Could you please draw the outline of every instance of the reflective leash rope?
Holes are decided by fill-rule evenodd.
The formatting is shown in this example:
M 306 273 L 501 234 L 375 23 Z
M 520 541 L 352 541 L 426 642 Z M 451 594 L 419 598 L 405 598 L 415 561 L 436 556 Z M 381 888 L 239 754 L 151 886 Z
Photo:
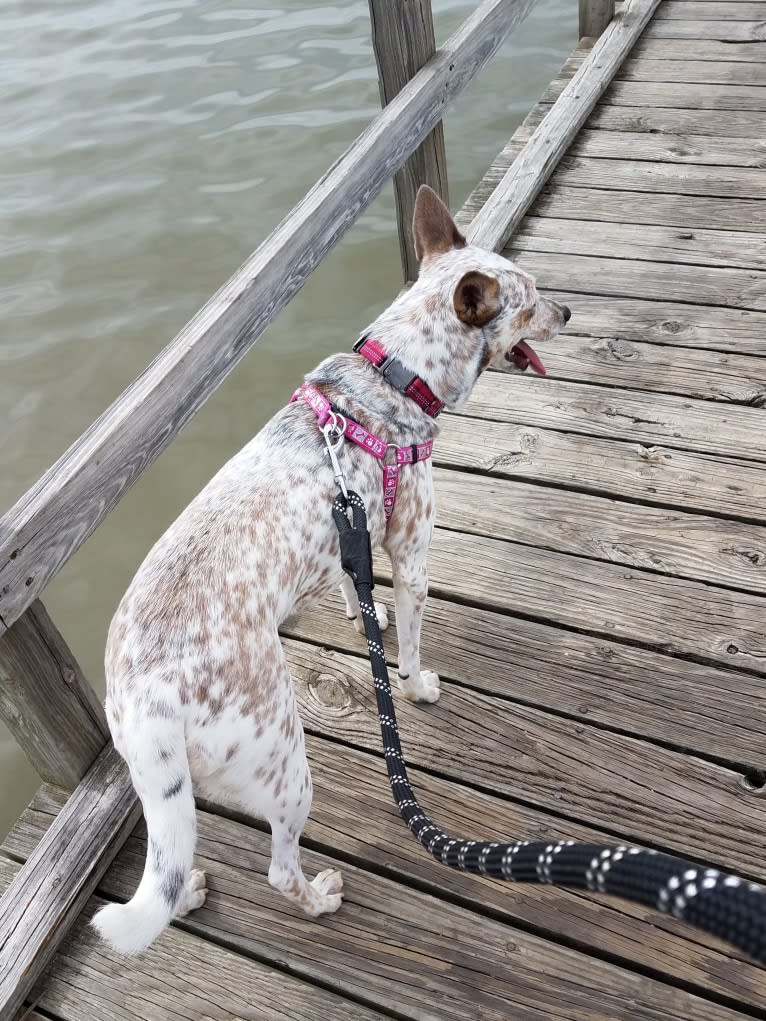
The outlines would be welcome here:
M 766 964 L 766 888 L 677 857 L 633 846 L 577 843 L 572 841 L 499 843 L 449 837 L 423 812 L 410 786 L 400 743 L 388 672 L 372 596 L 373 578 L 371 546 L 364 505 L 359 495 L 344 487 L 332 504 L 332 514 L 339 532 L 342 567 L 354 582 L 365 626 L 390 787 L 401 816 L 414 835 L 434 858 L 459 870 L 519 882 L 538 882 L 611 894 L 645 905 L 689 923 L 736 946 L 762 964 Z

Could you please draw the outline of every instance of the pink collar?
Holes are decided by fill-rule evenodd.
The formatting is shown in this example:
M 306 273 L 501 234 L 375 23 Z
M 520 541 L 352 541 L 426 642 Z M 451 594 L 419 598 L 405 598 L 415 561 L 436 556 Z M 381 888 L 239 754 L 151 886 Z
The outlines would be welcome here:
M 318 427 L 322 429 L 333 413 L 342 422 L 344 436 L 371 454 L 383 463 L 383 490 L 385 519 L 389 521 L 395 507 L 400 466 L 404 464 L 413 464 L 430 458 L 432 454 L 433 440 L 401 447 L 386 443 L 370 432 L 358 423 L 334 411 L 330 402 L 313 384 L 305 383 L 292 395 L 291 403 L 300 399 L 316 414 Z
M 364 335 L 355 344 L 353 350 L 359 353 L 369 361 L 393 387 L 416 402 L 426 414 L 433 418 L 437 417 L 445 405 L 434 394 L 426 382 L 408 369 L 396 358 L 388 356 L 382 344 Z

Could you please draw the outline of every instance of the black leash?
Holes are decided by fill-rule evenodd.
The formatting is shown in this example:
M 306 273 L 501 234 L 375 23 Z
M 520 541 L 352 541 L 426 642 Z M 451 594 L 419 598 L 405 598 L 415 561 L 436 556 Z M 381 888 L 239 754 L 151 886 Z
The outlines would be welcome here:
M 519 882 L 535 882 L 578 888 L 619 896 L 672 915 L 736 946 L 762 964 L 766 964 L 766 889 L 738 877 L 701 867 L 688 860 L 634 846 L 577 843 L 572 841 L 499 843 L 450 837 L 423 812 L 410 786 L 400 744 L 394 706 L 380 632 L 372 598 L 373 576 L 371 545 L 364 505 L 357 493 L 338 493 L 331 510 L 339 532 L 342 566 L 354 582 L 362 612 L 371 663 L 385 757 L 391 789 L 402 818 L 418 840 L 434 858 L 456 869 Z

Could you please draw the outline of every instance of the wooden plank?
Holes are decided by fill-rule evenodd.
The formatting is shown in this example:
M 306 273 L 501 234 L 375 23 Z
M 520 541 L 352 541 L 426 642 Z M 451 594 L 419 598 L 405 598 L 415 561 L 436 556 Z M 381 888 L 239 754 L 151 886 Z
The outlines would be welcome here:
M 766 269 L 766 233 L 681 228 L 658 225 L 637 225 L 626 222 L 606 224 L 602 222 L 545 216 L 527 216 L 507 251 L 515 258 L 518 252 L 527 251 L 575 254 L 667 263 L 744 268 Z M 603 132 L 601 136 L 623 138 L 616 133 Z M 573 320 L 574 329 L 578 324 Z
M 615 0 L 579 0 L 578 15 L 580 37 L 599 37 L 607 27 L 615 15 Z
M 635 1021 L 637 1014 L 649 1021 L 666 1021 L 671 1011 L 688 1021 L 741 1021 L 741 1013 L 649 977 L 553 943 L 508 924 L 423 893 L 401 883 L 312 851 L 302 853 L 308 872 L 341 864 L 347 895 L 339 913 L 309 920 L 267 885 L 265 878 L 269 860 L 269 836 L 242 824 L 203 812 L 199 813 L 199 861 L 207 869 L 211 891 L 204 907 L 185 918 L 183 928 L 268 963 L 274 962 L 304 980 L 316 982 L 400 1018 L 433 1021 L 508 1021 L 508 1004 L 513 1004 L 516 1017 L 538 1021 L 555 1016 L 576 1021 Z M 102 884 L 109 896 L 126 897 L 137 883 L 145 850 L 145 838 L 133 836 Z M 169 954 L 163 954 L 171 929 L 144 958 L 159 971 L 163 985 Z M 430 867 L 441 875 L 445 868 L 434 862 Z M 410 838 L 400 825 L 400 841 Z M 89 963 L 98 948 L 86 955 Z
M 656 20 L 711 21 L 729 19 L 743 21 L 759 21 L 763 19 L 764 13 L 762 2 L 748 2 L 741 0 L 734 2 L 714 2 L 714 0 L 665 0 L 657 11 Z
M 688 83 L 673 83 L 673 88 L 668 88 L 667 84 L 654 82 L 614 81 L 602 100 L 605 104 L 637 107 L 660 107 L 742 111 L 740 110 L 766 111 L 766 87 L 753 85 L 749 86 Z
M 613 76 L 657 7 L 659 0 L 626 0 L 625 4 L 603 33 L 570 82 L 561 92 L 550 112 L 531 138 L 524 150 L 473 220 L 469 232 L 469 240 L 490 249 L 500 250 L 518 225 L 563 154 L 607 88 Z
M 81 780 L 107 741 L 108 731 L 103 708 L 70 650 L 39 600 L 32 604 L 10 629 L 0 636 L 0 715 L 40 776 L 44 779 L 71 789 Z
M 0 632 L 15 621 L 142 473 L 157 457 L 260 336 L 261 332 L 299 289 L 312 269 L 342 236 L 420 141 L 435 127 L 448 103 L 491 57 L 514 26 L 527 14 L 534 0 L 485 0 L 419 73 L 379 115 L 268 238 L 144 372 L 0 521 Z
M 650 201 L 642 190 L 643 182 L 636 168 L 633 183 L 634 191 L 611 189 L 608 181 L 604 188 L 569 186 L 558 182 L 545 189 L 536 202 L 534 211 L 537 216 L 550 215 L 578 219 L 677 226 L 686 230 L 717 229 L 762 233 L 766 230 L 766 205 L 762 200 L 675 194 L 652 192 Z
M 766 673 L 766 635 L 763 627 L 766 605 L 762 597 L 526 546 L 501 540 L 437 530 L 429 554 L 430 587 L 433 594 L 551 622 L 596 635 L 638 644 L 704 662 L 721 664 L 762 674 Z M 378 565 L 385 578 L 385 564 Z
M 312 985 L 176 928 L 169 929 L 148 960 L 145 954 L 127 960 L 107 949 L 86 921 L 104 902 L 102 898 L 91 898 L 56 956 L 34 999 L 49 1015 L 21 1015 L 25 1021 L 35 1018 L 45 1021 L 52 1015 L 70 1021 L 188 1021 L 192 1018 L 246 1018 L 250 1021 L 313 1021 L 319 1016 L 346 1021 L 382 1021 L 390 1017 Z M 0 889 L 9 883 L 19 866 L 0 856 Z M 40 827 L 31 835 L 42 837 L 45 831 Z M 28 838 L 24 846 L 28 852 L 31 843 Z
M 641 506 L 612 499 L 540 487 L 503 479 L 490 479 L 437 468 L 438 522 L 439 526 L 472 535 L 494 537 L 680 578 L 694 579 L 766 596 L 766 528 L 761 525 L 727 522 L 719 518 Z
M 435 53 L 436 47 L 430 0 L 368 0 L 372 33 L 373 49 L 377 63 L 382 106 L 387 105 Z M 428 184 L 449 207 L 446 158 L 443 125 L 439 122 L 396 174 L 393 182 L 401 259 L 405 282 L 415 280 L 419 274 L 411 228 L 416 194 L 420 184 Z
M 688 109 L 619 107 L 601 104 L 593 113 L 588 123 L 590 129 L 676 134 L 703 135 L 709 137 L 709 145 L 714 147 L 719 138 L 737 138 L 754 139 L 762 142 L 763 118 L 762 113 L 750 111 L 724 111 Z
M 687 928 L 655 912 L 611 898 L 532 885 L 518 887 L 438 867 L 414 840 L 403 839 L 402 824 L 393 810 L 381 759 L 311 736 L 307 743 L 314 788 L 314 808 L 303 837 L 308 846 L 337 853 L 409 885 L 414 880 L 427 892 L 456 899 L 465 906 L 512 924 L 521 920 L 536 931 L 584 947 L 593 947 L 628 966 L 645 965 L 700 992 L 714 992 L 733 1001 L 760 1006 L 764 1001 L 762 974 L 746 961 L 739 960 L 728 947 L 699 932 L 691 940 Z M 560 834 L 565 838 L 605 842 L 611 838 L 599 831 L 414 770 L 411 777 L 427 808 L 446 824 L 462 832 L 539 839 L 541 834 Z M 25 831 L 14 844 L 22 852 L 48 824 L 58 808 L 55 790 L 42 790 L 23 820 Z M 358 826 L 358 804 L 365 804 L 365 826 Z M 337 784 L 338 772 L 354 779 L 349 786 Z
M 584 295 L 576 295 L 573 291 L 555 290 L 546 292 L 574 310 L 570 328 L 586 335 L 660 344 L 670 346 L 762 355 L 766 355 L 766 315 L 762 312 L 738 310 L 664 301 Z
M 761 695 L 763 680 L 757 676 L 691 662 L 682 663 L 668 655 L 562 629 L 555 626 L 430 596 L 426 604 L 422 641 L 422 661 L 444 679 L 504 701 L 503 718 L 512 717 L 517 703 L 663 744 L 756 772 L 762 765 L 766 735 L 763 714 L 752 712 Z M 282 634 L 343 652 L 364 655 L 364 642 L 347 623 L 339 597 L 333 596 L 326 603 L 284 627 Z M 392 669 L 396 664 L 396 638 L 393 628 L 384 642 Z M 375 595 L 391 608 L 394 595 L 389 587 L 379 582 Z
M 0 975 L 0 1017 L 11 1017 L 24 1002 L 41 973 L 140 814 L 140 809 L 123 762 L 111 746 L 102 753 L 43 839 L 11 883 L 0 901 L 0 955 L 4 965 Z
M 736 61 L 757 64 L 766 61 L 766 43 L 750 42 L 721 42 L 714 39 L 667 39 L 649 38 L 645 35 L 637 43 L 632 52 L 632 56 L 659 59 L 690 60 L 717 60 Z
M 515 253 L 515 261 L 539 280 L 540 285 L 545 288 L 598 294 L 695 303 L 701 305 L 760 311 L 766 310 L 766 273 L 753 269 L 675 265 L 671 274 L 666 265 L 637 259 L 610 259 L 574 254 L 566 255 L 526 251 Z
M 727 19 L 715 21 L 654 20 L 645 31 L 645 39 L 716 40 L 720 42 L 732 42 L 736 43 L 763 42 L 766 38 L 766 27 L 763 20 L 749 22 Z
M 583 130 L 570 150 L 571 156 L 595 158 L 644 160 L 664 162 L 673 164 L 686 163 L 709 166 L 766 167 L 766 147 L 760 138 L 714 138 L 709 135 L 658 134 L 645 131 Z M 524 141 L 522 134 L 518 141 Z
M 733 458 L 723 458 L 632 442 L 625 442 L 531 426 L 485 421 L 481 423 L 481 444 L 476 443 L 477 424 L 475 419 L 451 415 L 446 421 L 434 454 L 437 464 L 480 471 L 499 477 L 523 479 L 587 492 L 631 499 L 662 507 L 688 509 L 761 523 L 766 522 L 766 477 L 762 465 Z
M 675 396 L 535 378 L 515 377 L 512 383 L 512 397 L 508 394 L 507 381 L 492 373 L 480 379 L 464 412 L 468 416 L 636 442 L 760 462 L 766 461 L 766 448 L 763 443 L 763 413 L 761 409 L 726 406 Z
M 673 82 L 753 86 L 766 86 L 766 64 L 747 63 L 734 61 L 690 60 L 631 57 L 620 70 L 618 77 L 620 81 Z
M 565 157 L 561 162 L 555 183 L 559 185 L 679 194 L 762 199 L 766 196 L 766 181 L 759 169 L 727 167 L 720 168 L 689 165 L 670 166 L 664 163 L 641 162 L 639 174 L 634 160 L 610 160 L 608 164 L 601 160 L 571 157 Z
M 733 354 L 686 348 L 681 351 L 674 347 L 632 342 L 618 337 L 595 337 L 564 334 L 556 340 L 555 346 L 545 350 L 545 362 L 549 378 L 622 387 L 760 407 L 766 406 L 766 360 Z

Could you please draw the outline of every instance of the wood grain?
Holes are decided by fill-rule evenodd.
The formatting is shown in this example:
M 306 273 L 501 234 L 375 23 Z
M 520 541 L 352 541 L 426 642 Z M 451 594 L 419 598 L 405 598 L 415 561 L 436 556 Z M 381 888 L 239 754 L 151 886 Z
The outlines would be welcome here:
M 491 250 L 500 250 L 516 228 L 578 131 L 607 88 L 613 76 L 658 5 L 659 0 L 626 0 L 618 15 L 609 24 L 570 82 L 556 98 L 554 105 L 503 179 L 488 198 L 471 223 L 468 239 Z
M 654 20 L 647 28 L 645 34 L 646 39 L 715 40 L 721 42 L 747 43 L 754 42 L 760 43 L 766 40 L 766 25 L 761 17 L 758 21 L 739 21 L 728 18 L 715 21 Z
M 387 105 L 436 52 L 431 0 L 368 0 L 374 52 L 378 70 L 382 106 Z M 416 194 L 420 184 L 428 184 L 449 207 L 446 154 L 443 127 L 440 121 L 397 172 L 393 182 L 401 260 L 405 282 L 415 280 L 419 274 L 411 228 Z
M 446 869 L 433 862 L 412 839 L 407 840 L 390 798 L 381 759 L 310 736 L 307 743 L 314 785 L 314 808 L 303 837 L 308 846 L 340 855 L 411 886 L 413 881 L 430 893 L 457 899 L 461 905 L 511 924 L 521 921 L 549 938 L 592 947 L 631 968 L 638 964 L 695 988 L 697 993 L 714 992 L 736 1002 L 762 1006 L 766 997 L 762 972 L 737 957 L 723 944 L 656 913 L 617 899 L 532 885 L 516 886 Z M 609 840 L 604 833 L 584 825 L 561 820 L 535 809 L 512 803 L 414 769 L 412 779 L 428 809 L 455 831 L 532 839 L 561 835 L 569 839 Z M 12 837 L 14 853 L 23 855 L 54 818 L 59 803 L 55 789 L 42 789 Z M 358 804 L 365 804 L 365 826 L 358 826 Z M 338 784 L 338 775 L 354 778 L 348 786 Z M 190 937 L 170 930 L 180 941 Z
M 615 222 L 611 223 L 550 216 L 527 216 L 507 250 L 514 259 L 519 252 L 530 251 L 583 255 L 701 266 L 717 266 L 766 270 L 766 233 L 699 229 Z M 602 138 L 624 137 L 612 132 L 602 132 Z
M 578 14 L 579 30 L 579 37 L 597 37 L 601 35 L 613 18 L 615 13 L 615 5 L 614 0 L 579 0 Z
M 761 111 L 766 110 L 766 87 L 755 85 L 729 85 L 688 83 L 676 82 L 671 89 L 663 82 L 614 81 L 604 97 L 605 104 L 634 107 L 660 107 L 740 111 L 744 110 Z M 544 93 L 544 99 L 550 99 L 550 93 Z M 675 23 L 667 22 L 669 26 Z
M 471 535 L 490 536 L 635 568 L 766 595 L 766 528 L 707 516 L 647 507 L 591 495 L 567 492 L 504 479 L 489 479 L 439 468 L 436 473 L 438 500 L 438 525 Z M 762 608 L 766 619 L 766 602 Z
M 382 1021 L 390 1017 L 264 965 L 191 934 L 171 927 L 152 951 L 151 960 L 142 955 L 128 960 L 107 950 L 87 924 L 87 919 L 104 903 L 104 899 L 90 898 L 34 995 L 41 1008 L 51 1013 L 45 1017 L 35 1012 L 23 1019 L 45 1021 L 50 1015 L 70 1021 L 185 1021 L 200 1018 L 245 1018 L 249 1021 L 314 1021 L 319 1016 L 346 1021 Z M 0 856 L 0 889 L 9 883 L 19 866 Z M 28 835 L 42 837 L 45 830 L 40 826 Z M 22 845 L 29 854 L 31 840 Z
M 618 77 L 620 81 L 639 81 L 673 83 L 677 82 L 750 86 L 766 86 L 766 63 L 747 63 L 730 60 L 688 60 L 646 57 L 631 57 L 620 70 Z
M 736 0 L 736 2 L 714 2 L 714 0 L 665 0 L 658 10 L 656 16 L 657 22 L 669 19 L 691 21 L 705 21 L 729 19 L 737 21 L 757 21 L 763 19 L 763 5 L 759 2 L 746 2 L 746 0 Z
M 289 970 L 298 978 L 323 985 L 400 1018 L 435 1021 L 507 1021 L 509 1003 L 517 1016 L 539 1021 L 552 1016 L 580 1021 L 635 1021 L 638 1012 L 647 1021 L 666 1021 L 669 1011 L 690 1021 L 742 1021 L 739 1012 L 646 976 L 553 943 L 498 920 L 481 915 L 347 863 L 343 865 L 346 895 L 341 911 L 318 920 L 307 919 L 267 886 L 269 836 L 237 822 L 199 813 L 199 863 L 208 870 L 211 891 L 205 906 L 184 920 L 185 931 L 224 942 L 242 954 Z M 122 898 L 133 890 L 143 861 L 145 841 L 140 833 L 131 838 L 103 883 L 105 893 Z M 167 944 L 171 929 L 144 958 L 145 964 L 164 977 L 172 947 Z M 339 864 L 337 858 L 305 850 L 303 856 L 308 872 Z M 98 949 L 87 948 L 82 956 L 88 964 Z
M 705 166 L 766 167 L 766 145 L 761 138 L 739 138 L 712 136 L 708 134 L 651 133 L 642 128 L 636 131 L 596 130 L 582 130 L 570 150 L 572 156 L 579 157 L 641 160 L 670 163 L 689 163 Z M 524 133 L 520 133 L 519 142 L 523 141 Z
M 503 386 L 504 378 L 490 373 L 479 380 L 465 412 L 467 416 L 638 442 L 762 462 L 766 459 L 766 450 L 762 442 L 764 411 L 759 408 L 728 407 L 713 403 L 668 395 L 541 379 L 513 378 L 512 402 Z
M 0 715 L 41 778 L 71 789 L 81 780 L 107 741 L 108 730 L 102 705 L 39 599 L 31 605 L 14 625 L 0 637 Z
M 442 116 L 444 107 L 492 56 L 512 28 L 527 14 L 534 0 L 485 0 L 410 83 L 400 92 L 246 262 L 143 373 L 0 521 L 0 631 L 10 627 L 49 581 L 240 360 L 318 264 Z
M 652 59 L 734 61 L 747 63 L 760 64 L 766 61 L 766 43 L 752 42 L 721 42 L 714 39 L 671 39 L 651 38 L 651 25 L 644 37 L 638 41 L 630 55 L 637 57 L 648 57 Z
M 667 655 L 576 632 L 481 607 L 468 606 L 431 596 L 426 603 L 422 643 L 422 662 L 445 679 L 501 700 L 498 719 L 512 718 L 517 703 L 657 743 L 730 764 L 732 768 L 760 769 L 766 747 L 766 719 L 759 709 L 763 678 L 699 663 L 681 662 Z M 326 603 L 286 625 L 283 634 L 342 652 L 365 655 L 364 641 L 347 622 L 339 597 L 333 596 Z M 384 637 L 387 658 L 393 669 L 397 661 L 397 641 L 393 627 Z M 388 585 L 378 583 L 375 596 L 392 609 L 394 596 Z
M 765 175 L 758 169 L 746 167 L 714 167 L 690 165 L 669 165 L 662 162 L 641 161 L 639 174 L 634 161 L 627 159 L 611 159 L 608 164 L 599 159 L 571 157 L 562 159 L 555 184 L 571 186 L 679 194 L 763 199 L 766 195 Z
M 433 455 L 437 464 L 476 471 L 499 477 L 523 479 L 595 494 L 623 497 L 650 505 L 694 510 L 764 523 L 766 519 L 766 477 L 761 464 L 670 449 L 663 446 L 621 441 L 519 424 L 484 421 L 481 427 L 481 444 L 476 443 L 476 420 L 469 417 L 449 416 Z
M 0 899 L 0 956 L 4 964 L 0 976 L 0 1018 L 11 1017 L 23 1003 L 43 970 L 140 814 L 140 810 L 124 762 L 110 746 L 100 756 Z

